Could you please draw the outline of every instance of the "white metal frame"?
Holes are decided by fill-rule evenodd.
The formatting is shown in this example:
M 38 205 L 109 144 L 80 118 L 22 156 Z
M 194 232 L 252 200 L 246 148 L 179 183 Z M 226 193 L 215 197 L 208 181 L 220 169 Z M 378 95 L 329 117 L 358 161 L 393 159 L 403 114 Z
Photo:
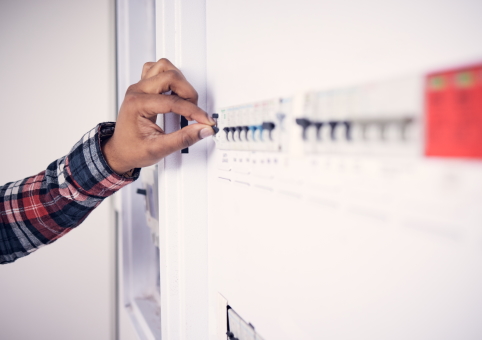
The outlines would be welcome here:
M 208 339 L 209 334 L 208 297 L 208 244 L 207 165 L 207 141 L 202 141 L 189 148 L 189 154 L 176 153 L 166 157 L 165 162 L 159 173 L 160 211 L 160 220 L 159 241 L 161 256 L 160 270 L 161 274 L 161 300 L 162 338 L 171 340 L 182 339 Z M 199 107 L 206 109 L 206 0 L 156 0 L 156 51 L 157 59 L 164 57 L 169 59 L 177 66 L 196 89 L 199 95 Z M 179 116 L 174 114 L 166 114 L 164 120 L 166 133 L 179 129 Z
M 118 239 L 119 248 L 118 257 L 119 274 L 118 280 L 122 281 L 121 287 L 119 308 L 125 308 L 128 313 L 140 339 L 160 339 L 159 296 L 156 297 L 156 282 L 158 275 L 158 249 L 152 244 L 151 231 L 146 222 L 144 197 L 136 194 L 136 190 L 143 187 L 140 179 L 122 190 L 121 198 L 116 201 L 116 209 L 121 212 L 119 221 L 122 229 Z M 155 61 L 155 5 L 154 0 L 135 1 L 131 0 L 116 0 L 117 42 L 117 79 L 118 109 L 121 105 L 128 86 L 139 81 L 143 64 L 148 61 Z
M 159 163 L 159 220 L 160 278 L 161 330 L 163 339 L 207 339 L 209 333 L 208 318 L 208 258 L 207 169 L 207 155 L 206 140 L 189 148 L 189 154 L 174 153 Z M 167 57 L 181 70 L 198 92 L 200 107 L 206 109 L 206 46 L 205 1 L 164 0 L 152 1 L 140 1 L 118 0 L 118 78 L 119 107 L 126 88 L 138 80 L 142 63 Z M 123 231 L 124 272 L 125 294 L 124 299 L 140 338 L 152 339 L 161 337 L 152 333 L 141 307 L 135 298 L 136 284 L 134 280 L 137 266 L 148 266 L 150 262 L 133 264 L 133 253 L 132 230 L 144 214 L 144 208 L 134 193 L 141 184 L 135 183 L 124 190 L 122 200 L 122 215 Z M 172 113 L 158 120 L 168 134 L 180 128 L 180 116 Z M 155 39 L 155 55 L 151 43 Z

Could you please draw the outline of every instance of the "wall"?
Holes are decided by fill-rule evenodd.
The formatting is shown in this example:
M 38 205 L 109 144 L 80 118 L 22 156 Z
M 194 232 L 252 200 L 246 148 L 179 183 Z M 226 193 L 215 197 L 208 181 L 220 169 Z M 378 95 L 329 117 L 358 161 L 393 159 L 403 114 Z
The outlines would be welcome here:
M 220 292 L 245 320 L 251 322 L 265 339 L 479 339 L 482 329 L 475 315 L 480 315 L 482 306 L 480 259 L 482 255 L 480 162 L 429 160 L 413 157 L 413 163 L 402 164 L 399 171 L 418 169 L 406 175 L 408 185 L 389 186 L 396 182 L 381 172 L 357 178 L 357 166 L 374 160 L 375 168 L 383 169 L 384 161 L 354 153 L 349 158 L 335 153 L 304 157 L 311 162 L 285 157 L 254 156 L 247 152 L 218 150 L 209 140 L 209 258 L 211 306 L 216 306 L 216 293 Z M 237 1 L 207 0 L 207 78 L 208 112 L 220 112 L 222 108 L 296 94 L 303 90 L 337 89 L 398 76 L 422 74 L 431 70 L 481 60 L 482 48 L 476 37 L 482 32 L 481 3 L 474 1 L 316 1 Z M 378 187 L 383 187 L 393 200 L 373 199 Z M 246 163 L 251 156 L 251 172 L 236 170 L 240 158 Z M 365 180 L 374 185 L 357 198 L 357 189 Z M 260 177 L 261 164 L 271 157 L 272 165 Z M 406 216 L 422 211 L 429 217 L 410 220 Z M 474 187 L 472 204 L 464 203 L 470 196 L 463 188 Z M 448 212 L 455 211 L 454 220 L 444 219 Z M 444 235 L 444 224 L 451 225 L 448 235 Z M 216 336 L 212 326 L 210 339 L 223 339 Z M 410 205 L 398 204 L 404 198 Z M 465 211 L 454 209 L 463 204 Z M 350 175 L 358 179 L 350 183 Z
M 1 0 L 0 5 L 0 123 L 2 130 L 0 137 L 2 166 L 0 170 L 0 182 L 3 183 L 32 175 L 44 169 L 51 161 L 66 154 L 74 143 L 87 131 L 100 122 L 113 119 L 115 111 L 115 87 L 114 2 L 107 0 L 67 1 L 63 0 L 29 1 Z M 107 200 L 78 228 L 57 242 L 11 264 L 0 267 L 0 326 L 2 339 L 112 339 L 114 329 L 113 230 L 111 215 L 111 202 Z

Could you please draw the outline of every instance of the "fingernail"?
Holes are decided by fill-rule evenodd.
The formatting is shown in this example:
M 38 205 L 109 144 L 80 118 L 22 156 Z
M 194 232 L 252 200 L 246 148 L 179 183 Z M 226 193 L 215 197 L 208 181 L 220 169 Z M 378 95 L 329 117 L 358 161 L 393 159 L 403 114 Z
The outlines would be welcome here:
M 216 123 L 214 119 L 208 114 L 208 119 L 210 123 L 214 125 Z
M 207 127 L 202 129 L 199 134 L 200 138 L 203 139 L 210 136 L 214 135 L 215 132 L 214 131 L 211 127 Z

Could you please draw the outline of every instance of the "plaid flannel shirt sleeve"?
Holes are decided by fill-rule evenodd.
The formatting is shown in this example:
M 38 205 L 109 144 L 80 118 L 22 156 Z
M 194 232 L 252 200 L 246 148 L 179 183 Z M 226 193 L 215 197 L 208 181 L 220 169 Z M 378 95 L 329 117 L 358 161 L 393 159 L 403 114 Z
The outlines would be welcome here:
M 44 246 L 53 242 L 70 231 L 81 223 L 104 199 L 138 178 L 140 169 L 135 169 L 130 177 L 120 176 L 111 170 L 104 158 L 101 149 L 101 142 L 112 135 L 115 127 L 115 123 L 102 123 L 87 133 L 76 143 L 69 154 L 53 162 L 43 171 L 36 175 L 14 182 L 8 183 L 0 188 L 0 264 L 9 263 L 27 255 Z

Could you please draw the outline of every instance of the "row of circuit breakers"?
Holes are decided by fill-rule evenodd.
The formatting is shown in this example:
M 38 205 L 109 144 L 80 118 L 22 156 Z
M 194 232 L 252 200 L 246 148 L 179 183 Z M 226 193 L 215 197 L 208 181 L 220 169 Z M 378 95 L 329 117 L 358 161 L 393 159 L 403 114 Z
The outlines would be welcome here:
M 334 152 L 338 153 L 383 152 L 384 147 L 390 146 L 390 152 L 412 153 L 436 156 L 482 158 L 482 63 L 421 76 L 407 77 L 336 90 L 306 92 L 291 96 L 225 108 L 213 116 L 217 121 L 218 132 L 214 138 L 219 149 L 227 150 L 274 151 L 298 154 L 327 153 Z

